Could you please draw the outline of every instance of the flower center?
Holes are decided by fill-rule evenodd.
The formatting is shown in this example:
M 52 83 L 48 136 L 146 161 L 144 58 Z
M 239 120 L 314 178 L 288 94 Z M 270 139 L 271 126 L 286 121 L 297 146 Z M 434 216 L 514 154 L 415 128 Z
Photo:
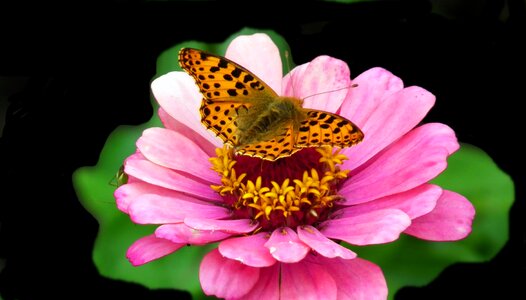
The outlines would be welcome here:
M 306 148 L 290 157 L 282 158 L 274 162 L 241 155 L 236 156 L 232 148 L 226 146 L 216 149 L 217 157 L 210 158 L 212 169 L 221 175 L 221 185 L 214 185 L 210 187 L 222 196 L 225 204 L 233 210 L 235 218 L 248 218 L 258 221 L 260 225 L 257 231 L 269 231 L 275 228 L 286 226 L 294 228 L 299 225 L 309 225 L 326 219 L 335 202 L 343 198 L 337 192 L 339 183 L 348 176 L 349 170 L 341 170 L 338 165 L 348 158 L 337 150 L 333 152 L 332 147 Z

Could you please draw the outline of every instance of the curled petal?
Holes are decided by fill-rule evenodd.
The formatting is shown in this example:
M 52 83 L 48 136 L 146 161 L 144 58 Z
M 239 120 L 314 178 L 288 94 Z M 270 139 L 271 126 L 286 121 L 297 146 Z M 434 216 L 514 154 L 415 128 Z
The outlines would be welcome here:
M 288 263 L 292 263 L 300 261 L 306 256 L 310 249 L 310 248 L 301 241 L 294 230 L 286 227 L 274 230 L 269 239 L 264 246 L 268 248 L 272 256 L 279 261 Z
M 434 210 L 427 214 L 413 220 L 412 225 L 403 232 L 422 239 L 436 241 L 453 241 L 462 239 L 469 235 L 472 229 L 471 225 L 475 215 L 475 210 L 472 204 L 463 196 L 452 191 L 444 190 L 444 192 L 438 200 L 437 204 Z
M 174 243 L 166 239 L 158 238 L 153 235 L 149 235 L 142 238 L 134 242 L 129 248 L 127 252 L 126 256 L 133 266 L 138 266 L 159 258 L 167 255 L 176 251 L 187 244 L 181 243 Z
M 267 267 L 275 264 L 276 260 L 271 255 L 268 249 L 264 246 L 268 239 L 266 233 L 257 233 L 259 234 L 236 238 L 231 238 L 221 242 L 218 248 L 221 254 L 226 257 L 240 262 L 253 267 Z
M 230 216 L 230 211 L 223 207 L 209 204 L 205 202 L 196 200 L 181 193 L 176 197 L 151 194 L 144 194 L 136 198 L 128 207 L 128 212 L 133 222 L 140 224 L 157 224 L 182 222 L 188 216 L 207 218 L 225 218 Z
M 446 159 L 452 152 L 458 148 L 458 143 L 454 132 L 447 125 L 436 123 L 429 123 L 416 128 L 394 143 L 384 151 L 380 153 L 360 168 L 351 171 L 351 177 L 344 184 L 340 190 L 340 194 L 345 197 L 345 204 L 349 205 L 362 203 L 411 189 L 427 182 L 435 177 L 443 171 L 447 165 Z
M 431 184 L 423 184 L 423 185 L 407 191 L 384 197 L 368 202 L 341 209 L 337 211 L 338 217 L 344 217 L 367 212 L 388 208 L 393 208 L 403 210 L 412 220 L 428 213 L 433 210 L 439 197 L 441 196 L 443 190 L 439 186 Z
M 257 76 L 273 89 L 277 93 L 279 94 L 281 90 L 282 72 L 282 65 L 279 50 L 268 35 L 259 33 L 250 35 L 240 36 L 234 39 L 229 45 L 225 55 L 229 59 L 239 64 L 247 69 Z
M 248 292 L 244 297 L 243 295 L 243 300 L 258 300 L 262 299 L 269 300 L 279 300 L 280 284 L 279 280 L 280 276 L 280 268 L 281 264 L 278 263 L 271 266 L 270 267 L 260 268 L 260 274 L 258 282 L 253 289 Z
M 319 225 L 323 234 L 328 237 L 345 241 L 350 244 L 359 245 L 380 244 L 390 242 L 396 240 L 399 236 L 411 223 L 411 219 L 403 211 L 396 209 L 384 209 L 382 210 L 372 211 L 332 220 L 326 221 Z
M 121 186 L 115 190 L 114 195 L 116 199 L 117 206 L 123 213 L 128 213 L 128 209 L 129 205 L 135 198 L 144 194 L 170 194 L 174 196 L 178 193 L 167 189 L 147 183 L 140 181 L 135 181 L 137 182 L 128 183 Z
M 300 79 L 304 77 L 306 71 L 310 63 L 305 63 L 295 67 L 283 78 L 282 87 L 282 91 L 281 95 L 284 96 L 300 98 L 299 93 L 300 92 L 296 92 L 296 87 L 302 84 Z
M 208 157 L 211 157 L 215 155 L 215 150 L 216 146 L 207 139 L 200 135 L 199 131 L 197 131 L 193 128 L 191 128 L 187 125 L 171 117 L 161 106 L 158 111 L 159 118 L 165 127 L 170 130 L 178 132 L 183 135 L 192 139 L 193 142 L 200 147 L 200 149 L 207 153 Z
M 345 149 L 344 153 L 353 159 L 345 162 L 341 167 L 352 170 L 363 164 L 369 159 L 393 142 L 408 132 L 413 128 L 424 118 L 435 102 L 435 96 L 427 91 L 419 87 L 409 87 L 388 96 L 388 98 L 381 102 L 371 114 L 365 123 L 356 123 L 364 133 L 365 136 L 363 142 L 354 147 Z
M 220 179 L 217 173 L 210 169 L 208 160 L 209 156 L 189 138 L 180 133 L 163 128 L 150 128 L 143 131 L 142 135 L 137 142 L 137 147 L 142 154 L 150 161 L 158 165 L 172 169 L 182 171 L 210 182 L 219 182 Z
M 326 237 L 315 228 L 311 226 L 297 227 L 298 237 L 306 244 L 311 248 L 320 254 L 324 256 L 329 258 L 340 257 L 346 259 L 351 259 L 356 257 L 356 253 L 342 246 L 331 240 Z
M 401 79 L 395 76 L 390 72 L 382 68 L 376 67 L 368 70 L 356 77 L 352 82 L 353 85 L 348 92 L 339 112 L 343 116 L 351 120 L 356 124 L 360 126 L 365 125 L 375 109 L 392 94 L 403 89 L 403 83 Z
M 286 263 L 281 265 L 281 280 L 280 299 L 337 299 L 337 286 L 335 281 L 329 272 L 322 265 L 303 262 L 292 264 Z
M 255 286 L 259 279 L 260 273 L 260 268 L 251 267 L 234 260 L 229 259 L 222 256 L 216 248 L 204 257 L 201 263 L 199 271 L 199 279 L 205 295 L 214 295 L 220 298 L 235 299 L 242 297 Z
M 315 257 L 310 256 L 309 262 L 315 263 L 321 265 L 332 277 L 336 283 L 337 289 L 337 299 L 346 300 L 384 300 L 387 298 L 388 290 L 385 278 L 381 269 L 376 265 L 368 261 L 358 258 L 348 260 L 337 258 L 331 259 L 320 256 Z
M 184 72 L 171 72 L 157 78 L 152 82 L 151 87 L 152 93 L 159 104 L 172 118 L 193 129 L 201 136 L 217 147 L 221 147 L 221 140 L 216 137 L 201 124 L 201 117 L 199 113 L 199 109 L 202 100 L 202 96 L 192 77 Z
M 155 231 L 155 237 L 162 238 L 177 243 L 196 245 L 202 245 L 214 242 L 227 238 L 231 235 L 220 231 L 207 231 L 197 230 L 190 227 L 182 223 L 176 224 L 167 224 L 159 226 Z
M 146 159 L 137 149 L 137 151 L 126 158 L 124 164 L 125 165 L 130 162 L 137 160 L 146 160 Z
M 350 72 L 348 65 L 344 61 L 328 56 L 318 56 L 310 62 L 294 69 L 284 78 L 284 95 L 290 95 L 304 100 L 303 107 L 316 109 L 335 113 L 340 107 L 346 95 L 351 87 Z
M 259 224 L 258 222 L 254 222 L 248 219 L 219 220 L 215 219 L 205 218 L 197 218 L 193 215 L 184 219 L 184 222 L 186 225 L 196 229 L 203 230 L 216 231 L 218 230 L 230 233 L 234 233 L 238 234 L 245 233 L 249 233 L 256 229 Z
M 203 182 L 190 177 L 186 174 L 183 174 L 178 172 L 155 164 L 149 161 L 140 159 L 127 159 L 125 163 L 125 172 L 128 174 L 148 183 L 176 191 L 184 192 L 197 197 L 213 201 L 222 201 L 221 197 L 211 189 L 209 185 Z

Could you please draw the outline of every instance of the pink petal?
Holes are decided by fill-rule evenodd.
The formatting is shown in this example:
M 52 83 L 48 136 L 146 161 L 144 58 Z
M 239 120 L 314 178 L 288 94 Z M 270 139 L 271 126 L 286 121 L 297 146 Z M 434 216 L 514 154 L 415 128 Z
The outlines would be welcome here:
M 342 165 L 344 169 L 348 169 L 352 170 L 361 165 L 380 151 L 399 138 L 413 128 L 424 118 L 435 102 L 435 96 L 422 88 L 416 87 L 409 87 L 390 95 L 383 101 L 381 101 L 374 111 L 372 111 L 365 123 L 356 123 L 364 133 L 364 141 L 355 147 L 345 149 L 344 153 L 351 158 Z M 354 121 L 351 117 L 350 120 Z
M 194 131 L 186 125 L 177 120 L 172 117 L 161 107 L 159 107 L 158 110 L 158 116 L 165 128 L 175 131 L 179 131 L 179 127 L 182 126 L 186 127 L 188 131 L 189 129 L 195 135 L 196 135 L 195 131 Z M 192 136 L 192 134 L 184 134 L 187 136 Z
M 133 222 L 140 224 L 157 224 L 182 222 L 188 216 L 206 218 L 225 218 L 230 216 L 230 211 L 223 207 L 209 204 L 205 202 L 196 200 L 190 197 L 180 193 L 177 197 L 152 194 L 144 194 L 136 198 L 130 204 L 128 208 L 128 212 Z
M 131 161 L 138 160 L 144 160 L 147 158 L 143 156 L 140 151 L 137 150 L 136 152 L 129 156 L 124 160 L 124 166 L 125 164 Z
M 303 107 L 316 109 L 331 112 L 336 112 L 340 107 L 346 95 L 351 87 L 350 72 L 348 65 L 344 62 L 338 59 L 327 56 L 318 56 L 308 64 L 295 69 L 284 78 L 284 95 L 290 95 L 304 100 Z
M 215 152 L 216 146 L 206 139 L 193 129 L 173 118 L 163 109 L 159 107 L 158 113 L 159 117 L 166 128 L 180 133 L 185 136 L 191 138 L 194 143 L 200 147 L 200 149 L 207 153 L 208 157 L 216 156 Z
M 218 173 L 210 169 L 209 157 L 207 153 L 201 150 L 192 140 L 177 132 L 162 128 L 150 128 L 143 131 L 143 133 L 136 143 L 139 150 L 147 159 L 156 164 L 168 168 L 185 172 L 210 182 L 221 182 Z
M 254 221 L 247 219 L 221 220 L 206 218 L 205 219 L 192 216 L 184 219 L 184 222 L 186 225 L 195 229 L 215 231 L 218 230 L 230 233 L 234 233 L 238 234 L 245 233 L 249 233 L 256 229 L 259 225 L 258 221 Z
M 442 172 L 447 166 L 446 160 L 452 150 L 458 148 L 458 143 L 454 132 L 444 124 L 434 123 L 429 123 L 416 128 L 404 136 L 360 168 L 351 172 L 351 176 L 344 184 L 339 192 L 345 199 L 345 204 L 349 205 L 362 203 L 411 189 L 429 181 Z
M 184 72 L 170 72 L 155 79 L 151 85 L 152 92 L 155 98 L 162 108 L 174 119 L 194 130 L 201 136 L 217 147 L 221 147 L 222 143 L 220 139 L 214 136 L 212 132 L 207 130 L 201 122 L 201 117 L 199 112 L 199 108 L 203 97 L 198 88 L 193 78 Z
M 141 151 L 135 150 L 137 151 L 126 158 L 124 164 L 125 164 L 130 161 L 137 160 L 143 160 L 147 159 L 139 152 Z
M 250 290 L 247 294 L 243 296 L 243 300 L 258 300 L 262 299 L 269 300 L 279 300 L 279 294 L 280 286 L 279 288 L 280 268 L 280 264 L 274 264 L 273 266 L 260 269 L 260 274 L 259 279 L 257 283 L 252 290 Z
M 269 239 L 264 246 L 268 248 L 272 256 L 279 261 L 289 263 L 294 263 L 302 260 L 307 254 L 311 249 L 301 241 L 294 230 L 287 227 L 275 229 Z
M 310 63 L 304 63 L 293 68 L 289 73 L 284 76 L 282 83 L 282 91 L 280 95 L 290 97 L 301 98 L 298 96 L 299 92 L 296 92 L 296 87 L 303 85 L 300 79 L 304 77 L 306 71 Z
M 253 73 L 273 89 L 277 93 L 281 92 L 282 70 L 282 64 L 279 51 L 277 47 L 267 34 L 260 33 L 249 35 L 244 35 L 236 37 L 229 45 L 225 56 L 231 60 L 239 64 Z
M 186 244 L 173 243 L 165 239 L 158 238 L 153 235 L 149 235 L 139 239 L 132 244 L 127 251 L 126 256 L 133 266 L 138 266 L 167 255 L 176 251 L 182 247 L 186 245 Z
M 351 259 L 356 257 L 356 253 L 338 244 L 331 240 L 326 237 L 315 228 L 311 226 L 305 226 L 297 228 L 299 238 L 302 241 L 315 251 L 324 256 L 329 258 L 340 257 L 346 259 Z
M 114 195 L 116 199 L 117 206 L 123 213 L 128 213 L 128 207 L 131 202 L 138 196 L 144 194 L 148 194 L 152 193 L 159 194 L 170 192 L 170 190 L 157 186 L 152 185 L 144 182 L 135 182 L 133 183 L 128 183 L 121 186 L 115 190 Z
M 367 123 L 370 117 L 379 104 L 386 100 L 390 95 L 403 89 L 403 83 L 401 79 L 395 76 L 390 72 L 382 68 L 377 67 L 365 71 L 353 80 L 351 84 L 356 85 L 350 89 L 341 107 L 340 114 L 345 117 L 351 120 L 356 124 L 361 126 Z
M 268 240 L 267 233 L 258 233 L 258 234 L 235 238 L 231 238 L 223 241 L 220 243 L 218 248 L 220 253 L 227 258 L 238 261 L 244 264 L 254 267 L 267 267 L 275 264 L 276 260 L 271 255 L 268 249 L 264 245 Z
M 319 225 L 320 231 L 327 237 L 342 240 L 350 244 L 357 245 L 363 245 L 387 243 L 398 239 L 399 235 L 411 224 L 411 219 L 403 211 L 396 209 L 384 209 L 382 210 L 372 211 L 332 220 L 326 221 Z
M 361 204 L 338 210 L 338 217 L 345 217 L 367 212 L 388 208 L 395 208 L 403 211 L 412 219 L 419 217 L 428 213 L 433 210 L 439 197 L 442 195 L 442 189 L 438 186 L 430 184 L 424 184 L 422 185 L 410 190 L 385 197 Z
M 410 227 L 406 229 L 405 233 L 409 234 L 422 239 L 437 241 L 453 241 L 462 239 L 469 235 L 472 229 L 471 225 L 475 215 L 475 210 L 472 204 L 463 196 L 452 191 L 444 190 L 443 194 L 438 200 L 437 204 L 434 210 L 427 214 L 413 220 L 413 222 Z
M 140 180 L 137 178 L 128 174 L 126 175 L 128 175 L 127 178 L 127 183 L 133 183 L 142 182 L 144 181 Z
M 281 264 L 281 280 L 280 299 L 284 300 L 287 299 L 337 299 L 337 286 L 335 281 L 329 272 L 325 269 L 323 265 L 309 263 L 303 262 L 292 264 Z
M 256 268 L 245 265 L 237 261 L 222 257 L 218 250 L 214 249 L 204 257 L 201 263 L 199 273 L 199 277 L 202 288 L 206 295 L 214 295 L 220 298 L 241 298 L 256 285 L 260 276 L 260 268 Z
M 128 159 L 125 163 L 125 172 L 128 174 L 148 183 L 173 190 L 187 193 L 194 196 L 212 201 L 222 201 L 222 199 L 216 192 L 212 190 L 208 184 L 178 172 L 158 165 L 146 160 L 134 159 L 132 160 Z
M 190 227 L 182 223 L 177 224 L 168 224 L 159 226 L 155 231 L 155 237 L 166 239 L 176 243 L 179 243 L 195 245 L 202 245 L 210 243 L 219 241 L 227 238 L 231 236 L 230 234 L 224 232 L 218 231 L 207 231 L 197 230 Z
M 337 286 L 337 299 L 342 300 L 385 300 L 388 294 L 388 290 L 385 278 L 381 269 L 376 265 L 368 261 L 358 258 L 347 260 L 337 258 L 331 259 L 320 256 L 315 257 L 311 256 L 313 259 L 308 260 L 318 264 L 332 276 Z

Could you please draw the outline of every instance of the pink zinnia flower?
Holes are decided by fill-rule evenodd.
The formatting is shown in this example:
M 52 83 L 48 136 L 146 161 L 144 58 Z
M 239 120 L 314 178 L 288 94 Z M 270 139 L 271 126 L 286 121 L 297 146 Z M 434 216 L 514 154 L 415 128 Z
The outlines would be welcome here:
M 153 235 L 141 238 L 129 248 L 127 256 L 133 265 L 140 265 L 169 254 L 185 246 L 219 242 L 219 246 L 204 257 L 200 267 L 200 281 L 205 294 L 230 299 L 301 299 L 310 298 L 337 299 L 386 299 L 388 291 L 383 273 L 377 265 L 357 257 L 356 253 L 343 246 L 342 242 L 359 246 L 393 242 L 403 233 L 431 241 L 450 241 L 462 239 L 470 233 L 474 210 L 470 202 L 459 194 L 428 183 L 446 168 L 446 159 L 460 147 L 453 130 L 444 124 L 433 123 L 417 126 L 434 104 L 435 96 L 420 87 L 404 87 L 402 81 L 386 70 L 379 68 L 370 69 L 351 81 L 349 68 L 343 61 L 327 56 L 319 56 L 312 61 L 295 68 L 283 78 L 279 51 L 267 35 L 260 34 L 235 38 L 227 49 L 226 57 L 242 65 L 256 74 L 279 94 L 305 99 L 303 106 L 339 114 L 357 124 L 365 135 L 363 142 L 350 148 L 334 149 L 327 147 L 304 149 L 289 157 L 272 162 L 245 156 L 237 156 L 201 124 L 199 112 L 202 96 L 192 78 L 184 72 L 172 72 L 158 78 L 152 83 L 152 91 L 160 105 L 159 114 L 165 128 L 147 128 L 137 142 L 137 152 L 126 159 L 124 169 L 130 180 L 115 191 L 118 208 L 128 214 L 134 223 L 159 225 Z

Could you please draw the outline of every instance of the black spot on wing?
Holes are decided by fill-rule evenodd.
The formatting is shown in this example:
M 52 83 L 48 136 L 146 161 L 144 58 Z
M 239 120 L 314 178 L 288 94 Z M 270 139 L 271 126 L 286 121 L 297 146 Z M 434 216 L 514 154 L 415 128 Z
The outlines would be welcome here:
M 223 68 L 227 68 L 228 66 L 228 62 L 224 59 L 220 59 L 218 65 L 218 67 Z
M 345 120 L 343 120 L 341 121 L 336 124 L 338 127 L 342 127 L 347 125 L 348 123 L 349 125 L 349 122 Z
M 247 83 L 254 80 L 254 77 L 252 75 L 248 74 L 246 74 L 243 79 L 243 82 L 246 83 Z
M 235 68 L 231 73 L 232 76 L 236 78 L 239 78 L 240 74 L 241 76 L 242 70 L 238 68 Z

